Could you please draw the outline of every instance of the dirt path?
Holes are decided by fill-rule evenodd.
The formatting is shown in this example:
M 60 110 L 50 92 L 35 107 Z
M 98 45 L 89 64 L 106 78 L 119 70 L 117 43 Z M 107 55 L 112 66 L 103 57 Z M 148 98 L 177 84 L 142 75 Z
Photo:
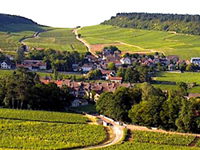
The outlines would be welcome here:
M 79 38 L 78 34 L 78 30 L 82 29 L 80 28 L 76 29 L 78 28 L 75 29 L 71 32 L 74 33 L 77 40 L 78 40 L 84 44 L 89 52 L 96 57 L 98 57 L 91 49 L 91 47 L 89 43 L 85 40 L 83 38 Z
M 120 126 L 113 122 L 112 122 L 101 116 L 97 116 L 89 115 L 90 116 L 86 116 L 91 119 L 91 118 L 95 117 L 99 119 L 103 120 L 110 123 L 111 125 L 112 123 L 111 127 L 108 127 L 106 127 L 107 133 L 108 134 L 107 139 L 105 142 L 99 145 L 86 147 L 84 148 L 79 148 L 75 150 L 85 150 L 94 149 L 106 147 L 116 144 L 121 141 L 122 137 L 123 139 L 123 133 L 124 135 L 123 131 L 124 127 Z M 93 118 L 92 121 L 94 121 Z M 109 129 L 109 128 L 110 128 L 110 132 Z

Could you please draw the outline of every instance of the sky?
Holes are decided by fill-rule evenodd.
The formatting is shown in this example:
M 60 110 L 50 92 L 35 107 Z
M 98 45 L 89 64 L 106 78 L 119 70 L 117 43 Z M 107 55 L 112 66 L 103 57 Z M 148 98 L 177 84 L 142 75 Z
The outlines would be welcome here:
M 70 28 L 78 26 L 86 26 L 95 25 L 99 24 L 105 20 L 109 20 L 111 16 L 115 16 L 116 13 L 125 12 L 137 12 L 160 13 L 187 14 L 200 14 L 200 10 L 199 6 L 200 2 L 199 0 L 2 0 L 0 4 L 0 13 L 4 13 L 9 14 L 18 15 L 26 17 L 40 24 L 55 27 L 62 27 L 66 28 L 70 27 Z

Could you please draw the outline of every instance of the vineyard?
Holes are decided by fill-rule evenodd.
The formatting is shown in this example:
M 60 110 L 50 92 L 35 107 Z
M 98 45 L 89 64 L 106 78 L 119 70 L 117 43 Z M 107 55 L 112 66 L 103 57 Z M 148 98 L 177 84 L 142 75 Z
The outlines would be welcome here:
M 192 148 L 184 146 L 178 146 L 164 145 L 152 144 L 148 143 L 144 143 L 128 142 L 124 142 L 124 143 L 120 145 L 116 145 L 100 149 L 103 150 L 199 150 L 199 148 L 194 147 Z
M 195 136 L 182 135 L 172 134 L 163 133 L 144 131 L 140 131 L 136 130 L 138 131 L 132 131 L 132 136 L 131 141 L 125 141 L 121 144 L 114 145 L 106 148 L 102 148 L 102 150 L 128 150 L 132 149 L 137 150 L 145 149 L 143 150 L 149 149 L 158 150 L 162 149 L 163 150 L 187 150 L 191 149 L 196 150 L 200 148 L 196 147 L 189 147 L 189 145 L 195 138 Z
M 36 121 L 47 122 L 70 123 L 87 123 L 89 120 L 81 115 L 69 113 L 52 112 L 44 111 L 35 111 L 23 110 L 5 109 L 0 109 L 0 118 L 5 119 L 23 120 L 28 121 Z
M 98 144 L 105 140 L 107 136 L 103 126 L 93 125 L 86 124 L 89 120 L 85 117 L 81 115 L 69 113 L 52 112 L 42 111 L 17 110 L 11 109 L 0 109 L 0 149 L 8 149 L 12 148 L 17 149 L 65 149 L 72 148 L 89 146 Z
M 0 144 L 2 148 L 7 148 L 30 149 L 59 149 L 68 148 L 83 147 L 91 145 L 95 145 L 103 141 L 106 137 L 106 135 L 102 126 L 93 125 L 75 124 L 71 124 L 49 123 L 34 122 L 26 121 L 22 122 L 16 121 L 8 121 L 1 120 L 0 131 Z
M 29 47 L 34 48 L 32 47 L 39 48 L 51 48 L 56 50 L 65 51 L 73 51 L 75 50 L 79 52 L 85 52 L 87 51 L 86 47 L 82 43 L 75 39 L 75 35 L 72 33 L 72 29 L 54 29 L 46 32 L 42 32 L 37 38 L 33 38 L 25 40 L 25 42 Z
M 121 50 L 125 52 L 147 52 L 154 53 L 155 51 L 164 52 L 166 56 L 167 55 L 179 55 L 180 58 L 187 59 L 191 59 L 191 57 L 199 56 L 200 52 L 199 53 L 200 47 L 199 49 L 200 44 L 199 42 L 200 38 L 199 36 L 195 36 L 178 34 L 173 34 L 163 31 L 158 31 L 142 30 L 136 29 L 122 28 L 106 25 L 97 25 L 95 26 L 84 27 L 78 31 L 87 42 L 92 45 L 107 44 L 111 44 L 115 45 Z
M 138 131 L 134 131 L 132 132 L 133 142 L 148 143 L 156 144 L 167 145 L 171 145 L 184 146 L 188 146 L 195 138 L 195 136 L 180 135 L 174 134 L 170 134 L 154 132 Z

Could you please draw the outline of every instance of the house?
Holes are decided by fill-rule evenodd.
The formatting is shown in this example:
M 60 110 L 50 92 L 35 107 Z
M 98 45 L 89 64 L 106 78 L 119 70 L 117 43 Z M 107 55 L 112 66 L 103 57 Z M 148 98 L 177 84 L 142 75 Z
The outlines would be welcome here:
M 72 68 L 74 72 L 77 72 L 79 69 L 79 64 L 72 64 Z
M 94 65 L 92 64 L 85 64 L 81 67 L 83 72 L 88 72 L 94 69 Z
M 102 77 L 101 78 L 105 80 L 108 80 L 109 78 L 109 74 L 111 76 L 115 76 L 116 75 L 114 70 L 100 70 L 102 75 Z
M 170 63 L 174 63 L 178 62 L 179 58 L 179 56 L 177 55 L 170 55 L 166 57 L 168 58 L 167 59 Z
M 194 64 L 199 66 L 200 68 L 200 57 L 195 57 L 191 58 L 191 61 L 190 62 Z
M 83 99 L 75 98 L 74 101 L 73 101 L 71 106 L 74 107 L 84 106 L 88 105 L 88 101 L 85 99 Z
M 132 63 L 131 59 L 128 57 L 122 57 L 124 58 L 120 59 L 121 64 L 131 65 Z
M 109 76 L 109 80 L 112 82 L 118 83 L 122 83 L 122 77 L 115 77 Z
M 1 64 L 1 69 L 11 69 L 11 64 L 9 62 L 5 61 L 4 60 Z
M 17 64 L 17 67 L 23 67 L 28 69 L 32 71 L 45 70 L 46 70 L 46 63 L 44 62 L 41 61 L 43 60 L 24 60 L 21 64 Z

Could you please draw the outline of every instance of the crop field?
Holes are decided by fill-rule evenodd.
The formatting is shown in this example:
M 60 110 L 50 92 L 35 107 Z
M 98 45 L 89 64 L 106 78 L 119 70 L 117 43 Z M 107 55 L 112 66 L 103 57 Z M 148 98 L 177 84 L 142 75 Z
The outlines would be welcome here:
M 195 136 L 179 135 L 170 134 L 153 132 L 143 131 L 132 131 L 132 141 L 130 142 L 126 141 L 121 144 L 116 145 L 105 148 L 102 149 L 104 150 L 108 150 L 112 149 L 119 150 L 127 150 L 132 149 L 137 150 L 146 149 L 161 150 L 159 149 L 166 150 L 179 150 L 200 149 L 196 147 L 191 148 L 188 146 L 195 138 Z
M 13 52 L 11 51 L 16 51 L 17 49 L 21 47 L 21 43 L 19 41 L 20 39 L 33 36 L 36 31 L 43 31 L 47 29 L 50 29 L 50 27 L 43 27 L 35 25 L 19 24 L 11 24 L 7 26 L 5 27 L 7 28 L 0 28 L 0 47 L 1 51 L 8 53 Z M 9 31 L 11 32 L 6 32 Z
M 195 136 L 180 135 L 172 134 L 160 133 L 156 132 L 140 131 L 132 131 L 133 142 L 148 143 L 156 144 L 167 145 L 171 145 L 184 146 L 188 146 L 195 138 Z
M 49 149 L 66 149 L 78 147 L 83 147 L 91 145 L 95 145 L 105 140 L 106 138 L 106 133 L 103 127 L 104 126 L 92 125 L 87 124 L 88 119 L 82 115 L 67 113 L 52 112 L 38 111 L 20 110 L 6 109 L 0 109 L 0 148 L 5 149 Z
M 21 39 L 25 37 L 32 36 L 33 36 L 34 32 L 32 31 L 21 31 L 23 32 L 10 33 L 4 32 L 0 32 L 0 47 L 1 51 L 6 52 L 12 51 L 16 51 L 17 49 L 21 47 L 22 44 L 18 41 Z
M 117 43 L 117 47 L 121 50 L 125 52 L 146 52 L 151 53 L 157 51 L 162 52 L 166 55 L 179 55 L 180 58 L 187 59 L 191 59 L 191 57 L 195 57 L 200 56 L 200 36 L 185 35 L 177 34 L 172 34 L 167 32 L 159 31 L 153 31 L 143 30 L 133 29 L 121 28 L 112 26 L 102 25 L 98 25 L 94 26 L 84 27 L 82 29 L 78 31 L 86 41 L 92 45 L 101 44 L 108 44 Z
M 87 118 L 77 114 L 65 113 L 56 112 L 40 111 L 34 111 L 24 110 L 6 109 L 0 109 L 0 118 L 9 119 L 21 120 L 34 121 L 51 122 L 69 123 L 87 123 L 88 119 Z
M 200 148 L 194 147 L 190 148 L 192 147 L 181 146 L 177 146 L 165 145 L 152 144 L 148 143 L 144 143 L 130 142 L 124 142 L 123 144 L 111 146 L 109 147 L 103 148 L 100 150 L 199 150 Z
M 157 81 L 164 81 L 179 82 L 192 83 L 197 82 L 195 83 L 200 84 L 200 73 L 196 72 L 186 72 L 182 73 L 168 72 L 161 72 L 159 73 L 158 73 L 154 79 Z
M 26 39 L 25 42 L 29 47 L 34 48 L 32 47 L 39 48 L 51 48 L 56 50 L 65 51 L 71 51 L 75 50 L 79 52 L 85 52 L 87 51 L 86 47 L 82 43 L 75 39 L 75 35 L 72 33 L 72 29 L 63 29 L 59 28 L 61 29 L 56 29 L 50 30 L 46 32 L 42 32 L 37 38 Z

